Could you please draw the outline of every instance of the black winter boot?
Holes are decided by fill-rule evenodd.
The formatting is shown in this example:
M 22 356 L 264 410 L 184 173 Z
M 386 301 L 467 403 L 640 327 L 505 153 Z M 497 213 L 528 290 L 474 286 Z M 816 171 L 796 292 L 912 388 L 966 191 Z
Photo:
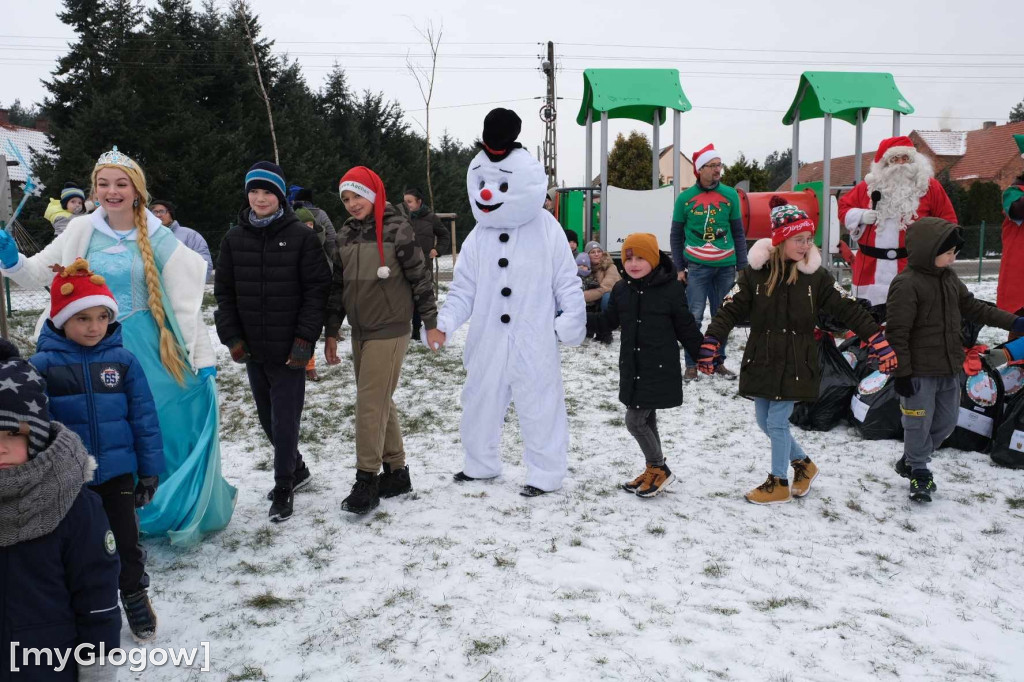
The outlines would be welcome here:
M 383 471 L 378 480 L 378 489 L 380 498 L 388 498 L 411 492 L 412 490 L 409 468 L 408 465 L 397 469 L 392 470 L 391 466 L 387 463 L 383 463 Z
M 140 643 L 152 641 L 155 637 L 157 626 L 157 618 L 150 601 L 146 589 L 128 594 L 121 592 L 121 600 L 133 638 Z
M 349 496 L 341 503 L 341 508 L 345 511 L 357 514 L 364 514 L 379 506 L 378 475 L 359 470 L 356 475 L 356 481 Z

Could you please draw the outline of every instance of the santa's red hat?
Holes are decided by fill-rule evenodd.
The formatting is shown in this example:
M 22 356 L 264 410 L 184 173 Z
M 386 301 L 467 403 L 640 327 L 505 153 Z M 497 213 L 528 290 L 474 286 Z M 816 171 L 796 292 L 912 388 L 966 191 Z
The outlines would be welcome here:
M 910 138 L 906 136 L 898 136 L 882 140 L 875 154 L 874 161 L 877 164 L 890 157 L 905 154 L 913 160 L 916 155 L 916 150 Z
M 716 151 L 713 144 L 708 144 L 707 146 L 693 153 L 692 158 L 695 170 L 698 171 L 705 165 L 712 160 L 717 158 L 721 159 L 720 153 Z
M 50 288 L 51 300 L 50 318 L 56 328 L 61 329 L 67 321 L 75 314 L 91 307 L 104 306 L 111 310 L 113 319 L 118 315 L 118 306 L 103 277 L 90 271 L 88 261 L 78 257 L 72 264 L 66 267 L 54 264 L 51 268 L 56 274 Z
M 385 190 L 381 179 L 374 171 L 363 166 L 358 166 L 349 170 L 342 178 L 339 184 L 339 195 L 346 191 L 351 191 L 374 204 L 374 214 L 376 233 L 376 238 L 380 260 L 380 266 L 377 271 L 378 278 L 385 279 L 389 276 L 390 270 L 385 264 L 385 258 L 383 248 L 383 217 L 386 201 Z

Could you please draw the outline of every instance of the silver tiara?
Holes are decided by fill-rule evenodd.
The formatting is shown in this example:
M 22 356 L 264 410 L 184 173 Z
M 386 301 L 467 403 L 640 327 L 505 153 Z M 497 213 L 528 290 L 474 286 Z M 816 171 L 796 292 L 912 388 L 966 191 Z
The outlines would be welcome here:
M 106 165 L 116 165 L 131 169 L 135 169 L 136 165 L 132 159 L 125 154 L 119 151 L 115 144 L 111 150 L 102 154 L 98 159 L 96 164 L 97 166 Z

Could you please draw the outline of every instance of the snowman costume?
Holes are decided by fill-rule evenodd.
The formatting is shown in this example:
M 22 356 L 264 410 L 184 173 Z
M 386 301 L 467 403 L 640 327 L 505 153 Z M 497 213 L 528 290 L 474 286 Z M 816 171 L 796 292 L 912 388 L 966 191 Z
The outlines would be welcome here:
M 510 401 L 514 401 L 522 435 L 528 486 L 547 493 L 559 489 L 566 474 L 569 437 L 558 344 L 579 345 L 585 337 L 586 321 L 585 304 L 576 266 L 559 222 L 542 207 L 547 186 L 544 167 L 516 142 L 522 123 L 517 115 L 507 109 L 495 109 L 485 119 L 481 150 L 472 161 L 466 177 L 470 202 L 477 224 L 466 239 L 458 258 L 447 299 L 437 318 L 437 329 L 449 336 L 472 318 L 463 354 L 467 377 L 461 398 L 463 410 L 460 433 L 465 454 L 464 476 L 474 478 L 494 478 L 501 474 L 500 446 L 504 420 Z

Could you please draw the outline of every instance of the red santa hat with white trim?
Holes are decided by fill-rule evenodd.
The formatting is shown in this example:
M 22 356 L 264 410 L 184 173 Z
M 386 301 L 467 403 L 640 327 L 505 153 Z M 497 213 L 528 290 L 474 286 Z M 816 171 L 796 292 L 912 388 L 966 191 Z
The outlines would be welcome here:
M 705 165 L 714 159 L 721 159 L 721 154 L 715 149 L 713 144 L 708 144 L 708 145 L 693 153 L 692 159 L 695 170 L 698 171 Z
M 383 215 L 386 203 L 386 194 L 381 178 L 372 170 L 363 166 L 357 166 L 345 173 L 339 184 L 339 195 L 349 190 L 373 203 L 377 245 L 380 261 L 380 266 L 377 271 L 378 278 L 385 279 L 390 276 L 390 269 L 386 266 L 383 248 Z
M 884 139 L 880 143 L 873 160 L 874 164 L 880 164 L 885 161 L 894 156 L 905 155 L 909 156 L 912 161 L 916 159 L 917 151 L 909 137 L 905 136 L 899 136 Z
M 62 329 L 65 323 L 77 313 L 92 307 L 103 306 L 110 309 L 112 321 L 118 315 L 118 305 L 103 277 L 90 271 L 88 261 L 78 257 L 71 265 L 65 267 L 58 264 L 50 268 L 56 273 L 50 288 L 51 302 L 50 318 L 56 328 Z

